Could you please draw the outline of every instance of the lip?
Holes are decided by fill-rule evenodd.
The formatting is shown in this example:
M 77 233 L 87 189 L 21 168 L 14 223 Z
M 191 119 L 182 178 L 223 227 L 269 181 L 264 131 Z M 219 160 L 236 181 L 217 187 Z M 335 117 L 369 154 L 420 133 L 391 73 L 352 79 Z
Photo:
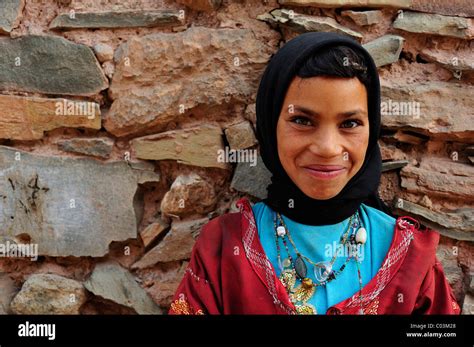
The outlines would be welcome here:
M 345 167 L 337 165 L 309 165 L 311 166 L 307 166 L 303 167 L 307 173 L 316 178 L 327 179 L 332 179 L 338 176 L 343 173 L 346 169 Z
M 335 171 L 340 170 L 345 168 L 344 166 L 338 165 L 309 165 L 304 167 L 306 168 L 319 171 Z

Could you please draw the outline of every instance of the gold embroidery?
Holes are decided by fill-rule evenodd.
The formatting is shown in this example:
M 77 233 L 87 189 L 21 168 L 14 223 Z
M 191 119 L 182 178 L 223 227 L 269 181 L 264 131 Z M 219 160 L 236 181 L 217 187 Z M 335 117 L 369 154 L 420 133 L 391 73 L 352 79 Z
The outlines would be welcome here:
M 176 300 L 171 304 L 171 308 L 174 313 L 179 314 L 191 315 L 191 310 L 189 305 L 187 301 L 181 298 Z
M 451 303 L 452 303 L 452 307 L 454 311 L 458 311 L 460 308 L 456 302 L 457 301 L 452 300 Z
M 296 312 L 295 313 L 300 315 L 307 314 L 317 314 L 317 311 L 315 307 L 307 302 L 313 295 L 317 289 L 311 284 L 310 286 L 306 286 L 302 283 L 296 286 L 296 271 L 293 269 L 286 269 L 281 273 L 279 278 L 286 290 L 289 296 L 291 302 L 294 304 Z
M 315 287 L 311 285 L 311 287 L 307 288 L 303 285 L 301 284 L 294 288 L 292 293 L 290 293 L 290 298 L 292 298 L 295 302 L 301 301 L 305 303 L 312 297 L 315 292 Z
M 205 313 L 200 309 L 195 312 L 194 313 L 188 302 L 185 298 L 181 297 L 181 298 L 176 300 L 172 303 L 171 304 L 171 309 L 174 313 L 178 314 L 189 315 L 195 314 L 198 315 L 202 315 Z
M 315 307 L 313 305 L 306 303 L 302 304 L 304 305 L 295 305 L 296 311 L 297 314 L 302 315 L 313 315 L 317 314 Z
M 375 315 L 379 314 L 377 312 L 379 304 L 379 300 L 380 299 L 376 298 L 364 309 L 364 314 L 370 314 Z
M 286 270 L 281 273 L 280 277 L 279 277 L 282 283 L 288 291 L 292 291 L 290 290 L 295 286 L 296 280 L 296 273 L 294 269 L 290 270 Z

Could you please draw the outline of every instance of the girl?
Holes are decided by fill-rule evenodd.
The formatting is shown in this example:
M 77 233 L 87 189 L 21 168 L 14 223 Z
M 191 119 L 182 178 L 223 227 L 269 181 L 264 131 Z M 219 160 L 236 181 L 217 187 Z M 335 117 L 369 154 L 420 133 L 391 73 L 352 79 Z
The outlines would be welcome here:
M 257 135 L 263 162 L 273 175 L 266 199 L 252 206 L 244 197 L 237 202 L 240 212 L 219 216 L 204 226 L 194 247 L 189 265 L 175 295 L 169 313 L 177 314 L 459 314 L 460 310 L 435 254 L 439 238 L 438 233 L 420 225 L 415 219 L 406 216 L 394 218 L 377 193 L 381 172 L 381 157 L 378 142 L 380 130 L 380 89 L 376 66 L 367 51 L 356 41 L 338 34 L 312 32 L 303 34 L 286 43 L 271 60 L 262 76 L 257 95 Z

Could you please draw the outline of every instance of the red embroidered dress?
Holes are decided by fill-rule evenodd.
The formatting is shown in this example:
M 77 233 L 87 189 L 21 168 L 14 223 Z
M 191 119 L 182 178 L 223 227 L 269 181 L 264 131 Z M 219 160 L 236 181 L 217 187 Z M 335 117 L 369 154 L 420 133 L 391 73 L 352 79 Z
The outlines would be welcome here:
M 259 239 L 251 206 L 247 199 L 242 198 L 237 202 L 240 212 L 222 215 L 212 220 L 204 226 L 194 247 L 189 265 L 173 299 L 169 313 L 174 314 L 295 314 L 295 309 L 283 285 L 278 278 L 264 252 Z M 393 239 L 388 252 L 378 272 L 362 290 L 362 308 L 365 314 L 460 314 L 460 309 L 444 274 L 442 266 L 436 258 L 435 252 L 439 239 L 439 234 L 431 229 L 418 230 L 412 218 L 406 216 L 397 218 Z M 358 314 L 361 307 L 358 291 L 353 296 L 327 309 L 327 314 Z

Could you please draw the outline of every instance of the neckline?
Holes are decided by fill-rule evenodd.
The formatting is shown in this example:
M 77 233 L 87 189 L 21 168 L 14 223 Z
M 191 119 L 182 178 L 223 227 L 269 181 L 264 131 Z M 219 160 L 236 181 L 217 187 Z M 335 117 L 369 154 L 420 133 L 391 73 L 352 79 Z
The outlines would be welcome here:
M 254 270 L 270 292 L 276 302 L 275 294 L 278 293 L 286 299 L 277 302 L 282 302 L 293 311 L 296 311 L 283 285 L 279 279 L 274 268 L 263 249 L 259 237 L 255 237 L 256 222 L 252 207 L 247 198 L 241 198 L 238 202 L 241 212 L 250 210 L 250 214 L 243 216 L 248 218 L 249 225 L 242 227 L 242 239 L 247 256 Z M 413 237 L 414 226 L 406 227 L 405 215 L 396 219 L 392 240 L 381 266 L 375 275 L 362 289 L 362 295 L 366 300 L 364 308 L 381 292 L 390 281 L 398 270 L 409 246 Z M 337 312 L 341 313 L 345 310 L 351 308 L 352 303 L 358 298 L 358 291 L 355 294 L 336 304 L 327 309 L 326 314 L 333 312 Z M 253 250 L 264 255 L 267 265 L 266 270 L 253 263 L 251 258 L 255 257 L 255 253 L 250 251 L 249 246 Z M 272 275 L 272 283 L 268 283 L 269 279 L 267 274 L 261 272 L 271 269 Z M 246 233 L 246 228 L 251 228 L 250 233 Z M 395 269 L 391 268 L 395 265 Z M 406 230 L 406 233 L 401 232 Z
M 351 217 L 352 216 L 350 216 L 343 220 L 339 222 L 334 224 L 316 225 L 307 224 L 301 223 L 292 219 L 286 215 L 281 213 L 281 216 L 287 220 L 291 221 L 294 224 L 303 226 L 304 228 L 308 228 L 329 227 L 336 227 L 341 224 L 348 222 Z M 263 203 L 266 207 L 267 208 L 271 210 L 272 214 L 277 212 L 274 209 L 263 201 L 258 202 Z M 254 219 L 254 221 L 256 221 L 255 216 L 253 212 L 252 206 L 250 205 Z M 361 204 L 354 214 L 359 211 L 362 205 L 363 204 Z M 359 215 L 360 217 L 360 212 Z

